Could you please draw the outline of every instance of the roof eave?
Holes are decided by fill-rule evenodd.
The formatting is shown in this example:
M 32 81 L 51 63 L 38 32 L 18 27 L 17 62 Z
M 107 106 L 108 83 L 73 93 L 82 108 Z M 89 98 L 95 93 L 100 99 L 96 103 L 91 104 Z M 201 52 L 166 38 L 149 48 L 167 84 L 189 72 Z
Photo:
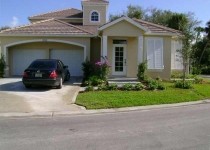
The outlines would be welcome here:
M 155 33 L 151 32 L 147 32 L 143 35 L 155 36 L 159 36 L 157 35 L 164 36 L 181 36 L 181 34 L 177 33 Z
M 80 35 L 76 34 L 78 35 L 74 34 L 76 35 L 71 34 L 67 35 L 57 34 L 35 34 L 37 35 L 31 34 L 1 34 L 0 32 L 0 37 L 41 37 L 39 36 L 44 37 L 91 37 L 89 38 L 94 37 L 98 36 L 96 35 Z

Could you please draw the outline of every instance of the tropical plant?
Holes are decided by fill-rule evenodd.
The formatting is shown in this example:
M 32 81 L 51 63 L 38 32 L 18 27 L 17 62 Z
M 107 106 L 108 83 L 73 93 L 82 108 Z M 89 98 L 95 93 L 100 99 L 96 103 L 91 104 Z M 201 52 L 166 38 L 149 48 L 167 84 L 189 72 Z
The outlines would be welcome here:
M 141 63 L 138 65 L 138 72 L 137 77 L 139 81 L 141 81 L 145 80 L 146 76 L 145 73 L 147 69 L 147 62 L 145 61 Z
M 6 66 L 6 62 L 5 61 L 4 56 L 5 55 L 1 54 L 0 61 L 0 77 L 3 77 L 4 75 L 4 70 Z

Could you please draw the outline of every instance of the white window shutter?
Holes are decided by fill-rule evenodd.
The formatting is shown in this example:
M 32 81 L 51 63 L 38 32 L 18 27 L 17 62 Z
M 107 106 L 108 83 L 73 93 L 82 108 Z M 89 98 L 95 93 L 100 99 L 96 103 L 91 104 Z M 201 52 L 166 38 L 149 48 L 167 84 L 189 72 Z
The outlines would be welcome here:
M 152 39 L 148 39 L 147 42 L 147 61 L 148 69 L 153 69 L 154 67 L 154 40 Z
M 163 69 L 163 41 L 160 39 L 156 39 L 155 42 L 155 50 L 154 54 L 155 58 L 155 69 Z

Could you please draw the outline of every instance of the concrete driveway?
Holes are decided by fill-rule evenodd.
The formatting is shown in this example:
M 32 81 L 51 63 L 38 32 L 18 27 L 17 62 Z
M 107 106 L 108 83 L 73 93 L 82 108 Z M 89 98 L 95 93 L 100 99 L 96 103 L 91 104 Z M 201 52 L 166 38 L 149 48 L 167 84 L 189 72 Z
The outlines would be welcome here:
M 80 111 L 82 108 L 74 104 L 74 100 L 76 96 L 80 89 L 80 87 L 78 83 L 80 83 L 81 79 L 77 78 L 72 78 L 70 82 L 64 83 L 63 89 L 43 88 L 39 87 L 28 89 L 26 89 L 22 83 L 21 78 L 2 78 L 4 79 L 0 79 L 0 113 L 15 113 L 13 112 L 21 113 L 38 112 L 36 113 L 43 112 L 50 112 L 71 111 Z

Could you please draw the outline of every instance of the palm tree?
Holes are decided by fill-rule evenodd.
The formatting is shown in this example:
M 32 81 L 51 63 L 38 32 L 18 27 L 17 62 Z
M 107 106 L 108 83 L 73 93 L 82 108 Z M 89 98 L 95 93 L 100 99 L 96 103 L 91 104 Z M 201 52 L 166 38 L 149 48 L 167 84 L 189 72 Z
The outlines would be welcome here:
M 207 43 L 201 55 L 199 60 L 199 64 L 200 64 L 202 59 L 205 52 L 208 47 L 209 45 L 210 47 L 210 21 L 208 21 L 206 25 L 208 26 L 206 28 L 205 26 L 205 31 L 207 34 Z

